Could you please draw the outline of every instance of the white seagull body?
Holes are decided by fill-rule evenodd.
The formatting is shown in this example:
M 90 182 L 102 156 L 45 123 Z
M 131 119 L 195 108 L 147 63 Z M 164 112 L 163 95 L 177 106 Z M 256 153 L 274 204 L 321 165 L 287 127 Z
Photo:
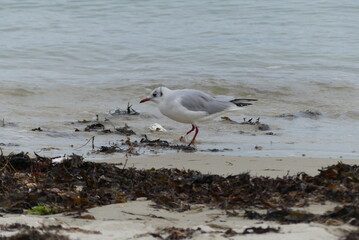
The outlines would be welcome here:
M 179 139 L 184 141 L 184 137 L 194 130 L 196 130 L 195 134 L 189 145 L 193 144 L 199 130 L 198 129 L 197 123 L 213 117 L 225 111 L 234 111 L 239 109 L 244 106 L 250 105 L 252 104 L 244 101 L 256 101 L 256 99 L 236 99 L 224 96 L 213 96 L 198 90 L 190 89 L 172 90 L 165 87 L 161 87 L 154 89 L 148 97 L 140 101 L 140 103 L 151 101 L 158 104 L 158 107 L 161 113 L 171 119 L 178 122 L 192 124 L 192 129 Z

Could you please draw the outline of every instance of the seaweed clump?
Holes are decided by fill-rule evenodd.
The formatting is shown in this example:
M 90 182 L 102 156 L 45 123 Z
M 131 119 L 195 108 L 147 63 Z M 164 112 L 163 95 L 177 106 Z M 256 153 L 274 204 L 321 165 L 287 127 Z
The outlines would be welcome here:
M 25 224 L 15 223 L 12 224 L 0 225 L 0 230 L 3 232 L 11 232 L 18 231 L 17 233 L 9 237 L 5 236 L 0 236 L 0 240 L 25 240 L 23 239 L 32 240 L 67 240 L 71 239 L 67 236 L 60 234 L 59 231 L 68 232 L 79 232 L 89 234 L 101 234 L 97 231 L 85 230 L 80 228 L 74 227 L 65 228 L 60 225 L 49 225 L 47 226 L 33 227 Z
M 52 159 L 36 155 L 32 157 L 24 153 L 0 156 L 0 208 L 2 212 L 17 213 L 43 205 L 52 209 L 53 213 L 72 211 L 83 211 L 88 208 L 97 206 L 124 202 L 143 197 L 153 201 L 156 207 L 180 211 L 185 211 L 191 208 L 191 204 L 202 204 L 212 207 L 224 209 L 245 209 L 252 207 L 271 210 L 270 214 L 271 219 L 280 221 L 284 219 L 290 222 L 299 222 L 316 220 L 324 222 L 328 219 L 338 219 L 358 227 L 359 222 L 351 219 L 358 219 L 359 213 L 359 166 L 340 163 L 333 165 L 321 170 L 317 176 L 309 176 L 303 173 L 282 178 L 252 177 L 247 173 L 224 177 L 219 175 L 203 174 L 199 171 L 171 169 L 160 169 L 138 170 L 133 168 L 121 169 L 112 164 L 83 161 L 83 157 L 76 155 L 71 155 L 59 163 L 53 163 Z M 286 210 L 287 208 L 304 206 L 311 202 L 323 202 L 328 200 L 344 204 L 343 208 L 321 216 L 315 216 Z M 252 212 L 250 217 L 260 219 L 266 218 Z
M 140 144 L 146 146 L 154 148 L 170 149 L 175 150 L 181 150 L 187 152 L 195 152 L 196 150 L 197 149 L 193 147 L 188 145 L 177 145 L 171 144 L 167 141 L 159 139 L 153 140 L 149 140 L 147 136 L 146 135 L 140 140 Z M 137 143 L 136 145 L 138 145 Z

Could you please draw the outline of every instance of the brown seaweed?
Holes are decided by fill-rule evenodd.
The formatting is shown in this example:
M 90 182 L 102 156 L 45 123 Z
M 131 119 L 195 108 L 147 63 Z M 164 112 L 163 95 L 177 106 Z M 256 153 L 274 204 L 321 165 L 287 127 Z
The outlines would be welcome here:
M 128 101 L 127 108 L 124 110 L 119 109 L 121 108 L 114 109 L 116 110 L 110 111 L 111 116 L 112 115 L 139 115 L 140 113 L 133 109 L 131 104 Z
M 94 123 L 92 124 L 91 124 L 85 127 L 84 131 L 88 132 L 92 131 L 105 130 L 105 126 L 101 123 Z
M 0 240 L 25 240 L 23 239 L 30 240 L 69 240 L 69 237 L 58 233 L 59 231 L 68 232 L 79 232 L 87 234 L 101 234 L 97 231 L 85 230 L 80 228 L 74 227 L 64 227 L 60 225 L 53 225 L 34 227 L 25 224 L 15 223 L 12 224 L 0 225 L 0 230 L 3 232 L 7 231 L 10 232 L 18 231 L 18 233 L 8 237 L 4 236 L 0 236 Z
M 25 210 L 41 205 L 49 206 L 54 212 L 81 211 L 92 207 L 128 201 L 143 197 L 153 201 L 158 207 L 181 211 L 191 209 L 191 204 L 203 204 L 208 206 L 227 210 L 255 208 L 268 209 L 267 215 L 261 215 L 255 212 L 247 212 L 247 217 L 258 219 L 273 220 L 292 223 L 299 222 L 319 221 L 324 222 L 328 219 L 339 219 L 344 222 L 357 226 L 358 220 L 359 166 L 339 163 L 320 170 L 319 175 L 311 176 L 301 173 L 294 176 L 286 176 L 282 178 L 252 177 L 247 173 L 243 173 L 226 177 L 213 174 L 204 174 L 199 171 L 171 169 L 159 169 L 139 170 L 132 168 L 121 169 L 112 164 L 90 162 L 77 155 L 68 156 L 62 163 L 52 163 L 52 159 L 37 155 L 31 157 L 25 153 L 0 155 L 0 211 L 11 213 L 20 213 Z M 320 202 L 331 201 L 343 204 L 343 207 L 319 216 L 299 211 L 292 211 L 288 208 L 306 206 L 310 202 Z
M 181 150 L 187 152 L 195 152 L 196 150 L 197 149 L 192 146 L 186 145 L 175 145 L 171 144 L 167 141 L 159 139 L 153 140 L 149 140 L 147 136 L 146 135 L 140 140 L 140 144 L 151 147 L 153 148 L 153 147 L 165 149 Z
M 119 134 L 127 136 L 136 135 L 136 134 L 126 123 L 125 126 L 121 128 L 115 128 L 117 133 L 119 133 Z

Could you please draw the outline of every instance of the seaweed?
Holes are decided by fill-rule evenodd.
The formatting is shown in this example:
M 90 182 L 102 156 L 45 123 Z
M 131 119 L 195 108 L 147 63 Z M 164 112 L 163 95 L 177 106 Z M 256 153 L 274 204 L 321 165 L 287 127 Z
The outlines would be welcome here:
M 343 240 L 359 240 L 359 228 L 355 230 L 348 233 Z
M 128 101 L 127 108 L 124 110 L 120 110 L 122 109 L 118 108 L 114 110 L 110 111 L 109 112 L 110 115 L 139 115 L 140 113 L 133 109 L 131 104 Z
M 283 209 L 281 210 L 268 210 L 266 214 L 260 214 L 255 211 L 250 210 L 246 210 L 245 213 L 245 217 L 249 218 L 250 219 L 256 219 L 270 221 L 278 221 L 284 223 L 295 223 L 310 222 L 314 220 L 315 215 L 313 214 L 302 211 L 295 211 L 287 209 Z
M 291 114 L 287 113 L 278 115 L 276 117 L 280 118 L 284 118 L 290 120 L 292 120 L 301 117 L 307 118 L 315 120 L 319 119 L 322 115 L 322 113 L 318 111 L 314 110 L 304 110 L 306 111 L 301 111 L 296 114 Z
M 48 206 L 42 205 L 38 205 L 27 211 L 29 213 L 37 215 L 49 215 L 54 213 L 54 209 Z
M 276 228 L 270 227 L 269 226 L 265 228 L 261 227 L 251 227 L 245 228 L 242 234 L 262 234 L 271 232 L 276 233 L 278 233 L 280 230 L 280 228 Z
M 192 239 L 194 234 L 197 233 L 204 234 L 219 233 L 223 233 L 219 231 L 205 231 L 200 228 L 193 229 L 191 228 L 187 228 L 169 227 L 160 230 L 156 233 L 152 233 L 142 234 L 136 237 L 144 237 L 149 235 L 150 236 L 154 238 L 169 240 L 190 239 Z M 230 238 L 238 235 L 255 234 L 263 234 L 272 232 L 273 233 L 277 233 L 281 230 L 279 228 L 265 227 L 267 228 L 259 227 L 248 227 L 243 230 L 243 232 L 237 232 L 230 228 L 225 231 L 222 235 L 223 237 Z
M 267 124 L 262 123 L 261 124 L 259 116 L 255 121 L 253 121 L 253 117 L 247 120 L 244 117 L 242 122 L 238 122 L 233 120 L 228 117 L 222 117 L 222 120 L 228 123 L 234 124 L 249 125 L 255 126 L 256 129 L 262 131 L 266 131 L 270 130 L 270 126 Z
M 79 232 L 87 234 L 101 234 L 97 231 L 85 230 L 75 227 L 70 227 L 66 228 L 59 225 L 53 225 L 34 227 L 25 224 L 15 223 L 12 224 L 0 225 L 0 229 L 2 232 L 6 231 L 11 232 L 18 231 L 17 233 L 9 237 L 5 236 L 0 236 L 0 240 L 25 240 L 23 239 L 30 240 L 69 240 L 69 237 L 58 233 L 59 231 L 68 232 Z
M 109 146 L 101 146 L 97 151 L 97 153 L 104 153 L 108 154 L 115 153 L 123 153 L 128 151 L 122 148 L 117 144 L 113 144 Z
M 86 127 L 84 130 L 84 131 L 88 132 L 92 131 L 105 130 L 105 126 L 101 123 L 94 123 L 92 124 L 91 124 L 87 126 Z
M 246 211 L 246 217 L 256 219 L 277 221 L 291 223 L 316 221 L 325 222 L 330 219 L 336 219 L 358 227 L 359 205 L 359 166 L 339 163 L 320 170 L 318 175 L 312 176 L 302 173 L 292 176 L 286 176 L 282 178 L 252 177 L 248 173 L 226 176 L 211 174 L 204 174 L 198 171 L 173 169 L 158 169 L 138 170 L 134 168 L 119 168 L 113 164 L 84 161 L 82 156 L 74 155 L 64 157 L 64 161 L 54 163 L 53 159 L 37 155 L 31 157 L 26 153 L 0 155 L 0 211 L 11 213 L 20 213 L 38 206 L 47 206 L 51 208 L 53 213 L 73 211 L 82 212 L 92 207 L 129 201 L 144 197 L 154 202 L 155 206 L 178 211 L 185 211 L 191 209 L 191 204 L 202 204 L 210 207 L 228 210 L 255 208 L 268 210 L 266 214 L 260 214 L 254 211 Z M 325 214 L 319 216 L 300 211 L 289 210 L 292 207 L 299 207 L 306 206 L 310 202 L 322 203 L 328 200 L 342 204 L 343 206 Z M 160 141 L 152 140 L 152 144 L 167 144 Z M 128 144 L 141 144 L 128 141 Z
M 154 148 L 170 149 L 177 150 L 181 150 L 185 152 L 195 152 L 196 150 L 197 149 L 193 147 L 188 145 L 175 145 L 171 144 L 167 141 L 159 139 L 153 140 L 149 140 L 147 136 L 145 134 L 144 138 L 141 139 L 140 142 L 142 145 L 147 146 Z
M 125 126 L 121 128 L 115 128 L 117 133 L 121 134 L 122 135 L 130 136 L 132 135 L 136 135 L 136 134 L 126 123 Z

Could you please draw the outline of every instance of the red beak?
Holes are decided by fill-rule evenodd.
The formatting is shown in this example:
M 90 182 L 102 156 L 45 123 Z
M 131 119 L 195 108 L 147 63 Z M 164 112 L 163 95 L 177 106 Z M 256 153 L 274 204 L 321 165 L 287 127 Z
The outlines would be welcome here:
M 150 98 L 146 98 L 144 99 L 143 99 L 139 102 L 141 103 L 146 102 L 152 100 Z

